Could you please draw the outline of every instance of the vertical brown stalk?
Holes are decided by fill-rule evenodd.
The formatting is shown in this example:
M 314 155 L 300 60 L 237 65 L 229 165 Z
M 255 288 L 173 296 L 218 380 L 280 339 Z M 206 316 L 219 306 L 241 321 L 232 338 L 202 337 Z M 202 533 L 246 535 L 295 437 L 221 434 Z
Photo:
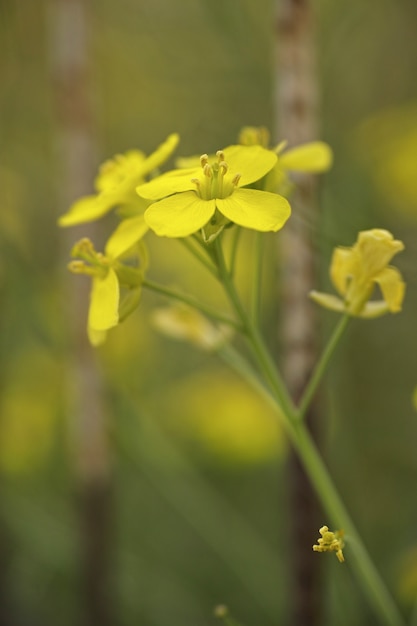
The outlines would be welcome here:
M 317 212 L 314 181 L 312 176 L 304 174 L 296 177 L 297 188 L 292 198 L 293 214 L 281 237 L 280 262 L 282 269 L 283 292 L 281 325 L 283 374 L 295 403 L 299 400 L 316 359 L 316 345 L 317 331 L 314 310 L 308 299 L 308 294 L 315 284 L 315 255 L 311 238 L 311 225 Z M 277 94 L 276 105 L 276 125 L 279 135 L 278 140 L 286 139 L 291 146 L 317 139 L 317 83 L 315 70 L 314 29 L 311 0 L 278 0 L 278 12 L 276 26 L 277 50 L 276 77 Z M 288 465 L 291 509 L 293 589 L 293 602 L 292 615 L 289 622 L 292 626 L 315 626 L 321 622 L 319 596 L 319 562 L 311 548 L 312 538 L 320 523 L 318 519 L 318 506 L 307 477 L 296 455 L 292 452 Z M 317 400 L 308 412 L 307 420 L 313 435 L 317 429 Z M 302 218 L 308 214 L 309 227 Z
M 69 278 L 70 291 L 67 295 L 70 328 L 71 358 L 70 370 L 71 418 L 70 429 L 75 460 L 81 537 L 80 550 L 82 567 L 83 621 L 87 626 L 107 626 L 112 623 L 111 612 L 111 599 L 109 586 L 110 520 L 111 511 L 109 453 L 101 379 L 94 352 L 87 339 L 86 324 L 90 283 L 81 277 Z M 61 213 L 79 196 L 90 193 L 96 169 L 94 125 L 92 115 L 88 46 L 88 14 L 85 0 L 50 0 L 49 8 L 50 55 L 56 110 L 59 160 L 62 167 L 59 181 Z M 89 225 L 80 229 L 71 229 L 63 235 L 66 255 L 74 242 L 82 236 L 94 237 L 96 225 Z

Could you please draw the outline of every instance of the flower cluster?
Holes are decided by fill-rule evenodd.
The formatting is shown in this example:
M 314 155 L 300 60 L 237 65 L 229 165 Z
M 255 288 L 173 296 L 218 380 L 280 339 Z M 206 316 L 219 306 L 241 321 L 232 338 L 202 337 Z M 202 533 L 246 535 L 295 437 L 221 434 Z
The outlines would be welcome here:
M 269 135 L 266 129 L 247 127 L 240 135 L 240 144 L 227 147 L 212 156 L 205 155 L 178 160 L 177 168 L 159 176 L 159 167 L 170 158 L 179 141 L 178 134 L 172 134 L 148 157 L 142 151 L 133 150 L 117 155 L 102 165 L 95 181 L 95 193 L 78 199 L 59 220 L 59 226 L 67 227 L 100 219 L 113 209 L 121 220 L 105 245 L 104 254 L 97 253 L 91 242 L 85 239 L 75 245 L 71 255 L 77 259 L 68 264 L 71 271 L 89 275 L 92 279 L 92 285 L 87 334 L 94 345 L 102 343 L 108 330 L 116 325 L 135 308 L 146 268 L 146 255 L 142 240 L 149 228 L 159 236 L 178 237 L 199 236 L 204 243 L 211 243 L 227 227 L 235 225 L 264 232 L 280 230 L 291 214 L 290 204 L 275 181 L 285 179 L 290 169 L 321 172 L 330 167 L 331 153 L 327 146 L 318 142 L 282 153 L 283 144 L 274 149 L 268 149 Z M 121 287 L 129 290 L 129 298 L 120 299 Z M 128 256 L 133 264 L 133 268 L 124 262 Z

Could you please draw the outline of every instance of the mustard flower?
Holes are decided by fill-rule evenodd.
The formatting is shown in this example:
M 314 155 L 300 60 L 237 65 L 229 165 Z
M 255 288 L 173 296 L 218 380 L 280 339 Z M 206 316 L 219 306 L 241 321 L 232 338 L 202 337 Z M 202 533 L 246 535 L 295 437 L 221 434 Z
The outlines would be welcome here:
M 112 255 L 116 256 L 129 248 L 145 234 L 148 228 L 144 220 L 144 211 L 150 203 L 137 195 L 135 191 L 136 186 L 145 181 L 146 176 L 157 168 L 170 157 L 179 142 L 178 134 L 172 134 L 149 156 L 138 150 L 131 150 L 123 154 L 116 155 L 113 159 L 107 161 L 101 166 L 95 182 L 96 193 L 78 199 L 58 221 L 59 225 L 65 227 L 96 220 L 100 218 L 114 208 L 118 208 L 120 214 L 125 218 L 116 229 L 111 237 Z
M 388 312 L 395 313 L 400 311 L 405 292 L 405 284 L 399 271 L 388 264 L 393 256 L 404 249 L 404 244 L 398 240 L 394 240 L 393 235 L 385 229 L 373 229 L 360 232 L 357 241 L 353 247 L 337 247 L 333 253 L 330 270 L 330 276 L 333 283 L 342 298 L 336 296 L 315 291 L 309 293 L 312 299 L 326 308 L 351 315 L 366 318 L 375 318 Z M 383 299 L 375 301 L 370 301 L 375 285 L 379 286 Z
M 214 325 L 203 315 L 198 311 L 183 303 L 179 303 L 170 306 L 154 310 L 152 317 L 153 324 L 158 331 L 174 339 L 187 341 L 202 349 L 209 351 L 218 349 L 230 339 L 231 335 L 231 329 L 224 325 Z
M 329 530 L 328 526 L 322 526 L 319 530 L 321 537 L 318 539 L 317 544 L 313 545 L 313 551 L 320 552 L 335 552 L 340 563 L 344 562 L 343 547 L 344 549 L 343 531 L 337 531 L 333 532 Z
M 74 245 L 70 255 L 77 259 L 69 263 L 69 268 L 73 273 L 89 275 L 92 280 L 87 328 L 89 340 L 95 346 L 102 344 L 106 339 L 107 331 L 115 326 L 136 308 L 139 301 L 141 284 L 143 277 L 143 269 L 122 264 L 119 259 L 110 256 L 106 248 L 106 254 L 96 252 L 90 239 L 84 238 Z M 120 291 L 122 286 L 127 287 L 129 291 L 129 296 L 121 305 L 120 298 Z M 138 246 L 135 252 L 137 259 L 145 266 L 143 250 Z
M 172 237 L 185 237 L 202 230 L 204 239 L 210 242 L 228 223 L 235 223 L 241 226 L 261 231 L 276 231 L 283 227 L 291 212 L 288 200 L 274 193 L 244 188 L 266 174 L 275 164 L 278 158 L 275 154 L 259 146 L 230 146 L 224 150 L 219 150 L 216 154 L 216 160 L 213 164 L 205 153 L 200 159 L 200 166 L 174 170 L 138 187 L 137 192 L 140 196 L 153 201 L 145 213 L 145 221 L 157 235 Z

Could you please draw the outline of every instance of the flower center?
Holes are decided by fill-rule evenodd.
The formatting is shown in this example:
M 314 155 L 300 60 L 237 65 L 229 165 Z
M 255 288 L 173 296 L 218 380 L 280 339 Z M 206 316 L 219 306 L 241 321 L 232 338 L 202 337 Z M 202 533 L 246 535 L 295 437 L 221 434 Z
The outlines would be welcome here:
M 240 179 L 241 175 L 237 174 L 233 176 L 229 173 L 228 165 L 225 160 L 224 152 L 220 150 L 216 152 L 217 162 L 211 165 L 207 154 L 201 155 L 200 160 L 202 171 L 202 175 L 197 178 L 193 178 L 192 181 L 196 186 L 196 191 L 200 198 L 204 200 L 209 200 L 217 198 L 226 198 L 232 194 Z

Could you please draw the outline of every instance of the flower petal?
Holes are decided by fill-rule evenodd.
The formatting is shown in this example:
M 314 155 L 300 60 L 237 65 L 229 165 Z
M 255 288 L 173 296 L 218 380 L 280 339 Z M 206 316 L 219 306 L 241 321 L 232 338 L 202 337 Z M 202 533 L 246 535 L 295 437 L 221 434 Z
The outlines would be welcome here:
M 119 283 L 115 271 L 110 267 L 107 275 L 103 278 L 93 275 L 90 305 L 88 319 L 88 327 L 94 330 L 103 331 L 117 325 L 119 320 L 118 314 L 119 298 Z
M 87 330 L 88 336 L 90 342 L 94 347 L 98 347 L 98 346 L 103 344 L 105 341 L 107 337 L 107 331 L 102 331 L 96 330 L 88 326 Z
M 316 173 L 328 170 L 332 166 L 333 154 L 331 149 L 325 142 L 316 141 L 299 146 L 288 150 L 279 156 L 279 165 L 282 169 Z
M 144 160 L 141 170 L 141 174 L 143 177 L 162 165 L 171 155 L 179 143 L 179 136 L 176 132 L 169 135 L 163 143 L 159 145 L 157 149 Z
M 333 295 L 316 291 L 311 291 L 309 294 L 310 298 L 320 305 L 328 309 L 341 313 L 345 313 L 346 309 L 344 301 L 338 297 Z
M 108 240 L 105 249 L 105 254 L 113 258 L 118 258 L 128 250 L 144 236 L 148 229 L 143 214 L 138 216 L 133 217 L 123 220 L 112 234 Z
M 83 197 L 73 203 L 69 210 L 59 218 L 58 223 L 61 227 L 71 226 L 82 223 L 93 221 L 106 214 L 114 205 L 114 199 L 113 195 L 105 194 L 101 194 L 97 195 L 91 195 Z
M 346 295 L 349 281 L 354 273 L 356 260 L 356 255 L 352 249 L 352 248 L 339 246 L 341 247 L 336 247 L 333 253 L 330 268 L 330 276 L 334 285 L 341 295 Z
M 152 204 L 145 213 L 145 220 L 149 227 L 159 236 L 178 237 L 182 237 L 190 235 L 198 231 L 208 222 L 215 212 L 216 204 L 216 200 L 201 200 L 194 191 L 187 191 L 182 193 L 170 196 Z
M 405 294 L 405 283 L 402 279 L 401 273 L 395 267 L 387 267 L 379 273 L 374 279 L 376 283 L 380 286 L 384 299 L 390 312 L 395 313 L 401 311 L 403 299 Z
M 201 175 L 201 167 L 196 168 L 191 168 L 172 170 L 161 175 L 149 182 L 136 187 L 136 191 L 140 197 L 152 200 L 157 200 L 168 196 L 177 193 L 194 190 L 195 186 L 191 179 Z
M 357 316 L 364 319 L 373 319 L 381 316 L 389 312 L 388 304 L 383 300 L 379 300 L 377 301 L 368 301 Z
M 374 229 L 366 231 L 361 231 L 358 236 L 358 239 L 354 247 L 358 252 L 361 258 L 361 273 L 366 275 L 372 280 L 380 271 L 384 269 L 395 255 L 404 249 L 404 243 L 398 240 L 394 240 L 393 236 L 389 231 L 382 229 Z
M 238 174 L 242 175 L 237 186 L 241 187 L 248 185 L 260 179 L 272 169 L 277 162 L 278 158 L 274 152 L 266 149 L 258 145 L 249 146 L 233 145 L 224 149 L 225 160 L 228 165 L 228 171 L 233 175 Z
M 223 199 L 216 199 L 216 205 L 220 212 L 231 221 L 239 225 L 261 231 L 276 231 L 283 227 L 290 215 L 291 211 L 289 203 L 284 197 L 272 193 L 250 189 L 236 189 L 231 196 Z

